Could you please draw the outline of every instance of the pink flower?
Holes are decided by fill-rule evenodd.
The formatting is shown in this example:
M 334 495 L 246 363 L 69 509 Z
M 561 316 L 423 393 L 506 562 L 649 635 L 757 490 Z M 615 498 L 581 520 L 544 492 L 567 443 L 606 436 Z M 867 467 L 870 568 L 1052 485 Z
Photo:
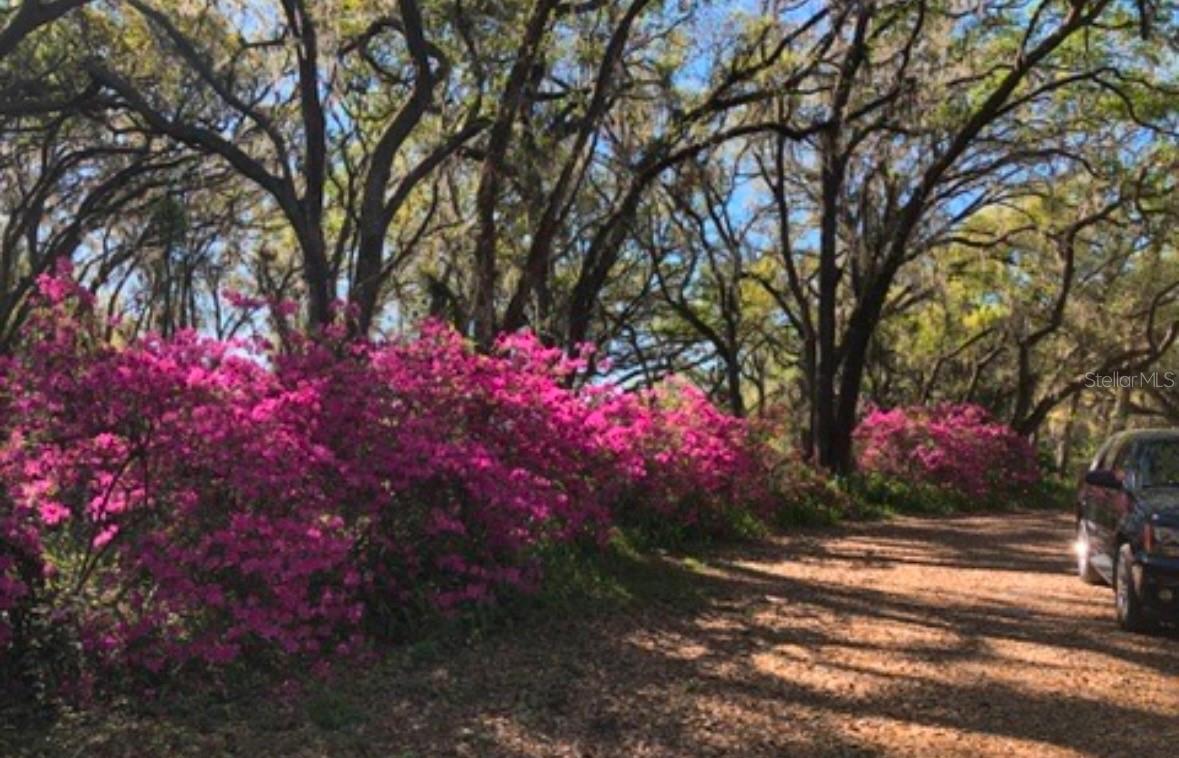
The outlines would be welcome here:
M 735 502 L 770 509 L 765 452 L 747 422 L 724 415 L 699 391 L 678 381 L 637 395 L 611 385 L 571 385 L 592 356 L 587 349 L 572 357 L 525 333 L 506 335 L 491 354 L 479 354 L 454 329 L 429 321 L 414 338 L 390 341 L 349 340 L 342 323 L 317 336 L 292 334 L 280 350 L 260 340 L 230 344 L 187 333 L 111 345 L 104 326 L 75 306 L 86 299 L 69 279 L 47 279 L 26 342 L 0 366 L 0 485 L 11 497 L 0 504 L 0 613 L 34 590 L 20 579 L 22 566 L 42 567 L 50 606 L 64 597 L 41 539 L 68 517 L 79 522 L 53 533 L 53 549 L 65 566 L 103 548 L 103 559 L 88 576 L 82 597 L 123 597 L 119 609 L 98 603 L 78 614 L 63 602 L 61 621 L 93 641 L 88 653 L 106 664 L 160 671 L 189 664 L 215 667 L 255 655 L 286 655 L 321 664 L 331 652 L 359 650 L 366 614 L 402 616 L 437 608 L 453 611 L 538 587 L 542 552 L 561 543 L 604 546 L 615 522 L 712 528 Z M 240 307 L 260 306 L 253 299 L 226 293 Z
M 109 544 L 118 533 L 119 529 L 118 525 L 113 524 L 104 528 L 97 534 L 93 540 L 93 546 L 96 548 L 102 548 Z
M 859 465 L 862 470 L 950 489 L 972 498 L 1009 500 L 1020 496 L 1027 487 L 1039 481 L 1040 475 L 1033 446 L 1008 427 L 995 421 L 978 405 L 946 405 L 900 408 L 889 411 L 871 409 L 855 431 Z
M 70 517 L 70 510 L 63 504 L 55 500 L 43 500 L 39 505 L 38 511 L 41 519 L 47 526 L 55 526 Z

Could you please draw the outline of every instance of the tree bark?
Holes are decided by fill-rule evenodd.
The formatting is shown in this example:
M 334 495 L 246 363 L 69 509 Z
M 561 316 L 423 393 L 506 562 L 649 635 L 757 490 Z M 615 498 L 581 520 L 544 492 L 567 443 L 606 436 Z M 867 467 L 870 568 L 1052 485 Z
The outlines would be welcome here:
M 391 178 L 393 161 L 430 106 L 436 86 L 443 76 L 434 72 L 431 65 L 431 56 L 437 57 L 446 67 L 440 52 L 434 49 L 425 39 L 420 9 L 416 0 L 399 0 L 400 28 L 405 38 L 414 66 L 414 82 L 410 97 L 399 110 L 382 133 L 373 151 L 365 177 L 357 226 L 358 233 L 355 274 L 350 298 L 358 308 L 356 331 L 362 335 L 368 332 L 375 317 L 385 276 L 385 237 L 401 201 L 386 199 L 386 191 Z M 444 155 L 437 158 L 438 163 Z
M 835 155 L 837 138 L 834 134 L 824 135 L 821 201 L 818 323 L 816 376 L 813 384 L 815 431 L 812 442 L 818 446 L 814 456 L 822 467 L 834 470 L 838 467 L 835 447 L 836 439 L 835 422 L 836 404 L 835 383 L 838 360 L 836 353 L 836 309 L 838 293 L 839 273 L 837 259 L 837 217 L 842 175 L 839 158 Z
M 489 349 L 497 334 L 495 297 L 497 282 L 497 255 L 498 227 L 496 218 L 501 176 L 506 166 L 506 155 L 515 121 L 525 97 L 525 86 L 537 58 L 552 15 L 558 4 L 558 0 L 537 0 L 526 27 L 519 51 L 505 83 L 499 112 L 490 132 L 476 196 L 477 232 L 474 254 L 473 330 L 476 343 L 483 349 Z

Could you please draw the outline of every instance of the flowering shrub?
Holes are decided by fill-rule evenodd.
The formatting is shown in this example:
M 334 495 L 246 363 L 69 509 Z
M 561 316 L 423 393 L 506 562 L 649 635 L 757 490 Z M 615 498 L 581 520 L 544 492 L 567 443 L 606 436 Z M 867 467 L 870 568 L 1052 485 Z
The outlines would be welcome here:
M 223 664 L 245 651 L 272 647 L 288 653 L 315 652 L 359 619 L 359 605 L 338 589 L 356 583 L 355 569 L 346 563 L 352 545 L 341 518 L 333 515 L 318 473 L 333 464 L 330 452 L 316 446 L 309 432 L 315 420 L 305 411 L 314 398 L 282 387 L 259 363 L 235 352 L 245 346 L 204 340 L 187 333 L 169 341 L 150 338 L 120 350 L 97 340 L 80 293 L 67 294 L 58 280 L 41 282 L 46 306 L 31 324 L 31 344 L 10 361 L 3 379 L 7 426 L 0 454 L 0 470 L 10 502 L 5 518 L 35 529 L 49 574 L 47 588 L 59 617 L 68 613 L 79 627 L 83 648 L 96 659 L 132 663 L 152 671 L 194 660 Z
M 19 518 L 8 506 L 0 522 L 0 651 L 4 650 L 14 642 L 14 634 L 22 630 L 13 627 L 22 625 L 23 607 L 44 575 L 46 570 L 41 558 L 40 542 L 35 525 Z
M 767 517 L 774 503 L 768 488 L 767 453 L 745 421 L 719 411 L 698 388 L 675 380 L 648 392 L 630 395 L 611 407 L 610 432 L 624 430 L 630 435 L 620 452 L 634 483 L 619 518 L 651 528 L 658 525 L 713 533 L 725 529 L 725 510 L 743 508 Z
M 773 491 L 773 510 L 768 520 L 780 528 L 814 525 L 830 525 L 847 518 L 859 518 L 870 514 L 869 504 L 857 497 L 858 493 L 844 486 L 808 461 L 796 450 L 786 450 L 776 456 L 774 470 L 770 480 Z
M 569 392 L 562 382 L 580 364 L 524 335 L 503 338 L 492 356 L 475 354 L 453 330 L 429 323 L 417 340 L 388 344 L 353 343 L 342 346 L 348 357 L 337 358 L 341 345 L 307 342 L 277 361 L 277 377 L 284 386 L 312 391 L 320 400 L 320 419 L 312 438 L 334 454 L 328 489 L 336 494 L 336 509 L 352 526 L 372 610 L 397 613 L 406 606 L 426 605 L 443 610 L 492 599 L 500 588 L 529 589 L 535 582 L 535 547 L 543 542 L 603 537 L 618 483 L 608 479 L 612 456 L 598 444 L 598 394 Z
M 355 341 L 334 330 L 314 339 L 287 333 L 281 350 L 260 341 L 219 342 L 188 333 L 116 346 L 104 340 L 87 295 L 64 274 L 40 279 L 38 301 L 23 344 L 0 370 L 0 650 L 26 655 L 28 608 L 72 631 L 90 665 L 146 673 L 221 666 L 243 657 L 300 656 L 316 662 L 352 649 L 422 611 L 448 611 L 537 586 L 540 552 L 547 546 L 574 541 L 603 545 L 611 524 L 650 517 L 691 527 L 710 524 L 717 512 L 736 503 L 765 503 L 758 449 L 743 422 L 722 414 L 692 388 L 675 385 L 635 395 L 607 385 L 571 389 L 570 376 L 585 364 L 526 335 L 507 335 L 488 356 L 476 353 L 451 329 L 428 323 L 416 339 L 388 342 Z
M 931 486 L 981 501 L 993 503 L 1025 494 L 1041 480 L 1033 447 L 1007 426 L 996 421 L 980 406 L 968 404 L 943 404 L 871 411 L 858 426 L 854 434 L 860 470 Z

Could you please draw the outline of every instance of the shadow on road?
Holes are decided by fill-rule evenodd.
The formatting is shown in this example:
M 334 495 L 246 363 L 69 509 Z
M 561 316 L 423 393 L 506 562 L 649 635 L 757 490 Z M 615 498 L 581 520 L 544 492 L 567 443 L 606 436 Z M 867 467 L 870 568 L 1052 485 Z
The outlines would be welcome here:
M 484 690 L 522 696 L 560 686 L 562 697 L 521 708 L 473 704 L 472 716 L 492 746 L 507 753 L 758 754 L 993 754 L 1174 755 L 1179 741 L 1179 645 L 1173 632 L 1150 637 L 1125 634 L 1114 628 L 1109 590 L 1085 586 L 1070 575 L 1068 517 L 1035 513 L 865 525 L 833 533 L 812 533 L 717 556 L 704 577 L 712 603 L 699 615 L 662 614 L 656 609 L 608 623 L 592 637 L 576 633 L 575 622 L 551 633 L 543 655 L 562 663 L 555 669 L 522 659 L 518 645 L 502 649 L 502 671 L 540 670 L 542 675 L 527 682 L 493 676 Z
M 466 643 L 406 650 L 366 671 L 353 672 L 336 688 L 286 705 L 254 698 L 243 707 L 142 719 L 89 738 L 79 755 L 175 754 L 612 756 L 1039 755 L 1174 756 L 1179 745 L 1179 640 L 1173 632 L 1155 636 L 1128 635 L 1115 629 L 1109 588 L 1086 586 L 1073 576 L 1069 552 L 1072 524 L 1068 514 L 1040 513 L 903 520 L 820 531 L 725 549 L 698 560 L 635 557 L 646 585 L 624 612 L 570 611 L 566 617 L 535 617 Z

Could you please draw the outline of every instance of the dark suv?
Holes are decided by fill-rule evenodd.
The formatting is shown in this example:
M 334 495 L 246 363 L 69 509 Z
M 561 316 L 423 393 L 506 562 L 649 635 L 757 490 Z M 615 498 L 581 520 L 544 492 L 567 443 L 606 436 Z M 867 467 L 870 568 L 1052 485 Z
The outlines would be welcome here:
M 1118 622 L 1124 629 L 1139 631 L 1151 627 L 1158 619 L 1179 619 L 1179 430 L 1138 430 L 1115 434 L 1100 448 L 1086 474 L 1078 496 L 1076 549 L 1079 576 L 1089 583 L 1109 583 L 1114 587 Z

